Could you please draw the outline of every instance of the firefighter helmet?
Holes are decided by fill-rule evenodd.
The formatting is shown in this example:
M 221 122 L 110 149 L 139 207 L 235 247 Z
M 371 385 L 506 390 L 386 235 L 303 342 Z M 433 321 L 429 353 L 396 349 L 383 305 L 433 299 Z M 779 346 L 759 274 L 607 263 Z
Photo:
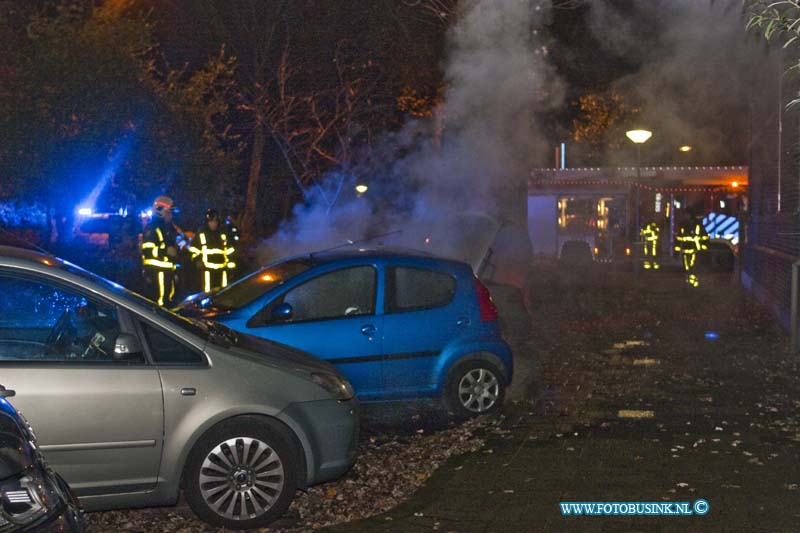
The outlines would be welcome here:
M 153 204 L 153 213 L 159 216 L 163 216 L 163 211 L 170 209 L 174 209 L 174 203 L 171 197 L 165 195 L 161 195 L 156 198 Z
M 219 213 L 216 209 L 212 208 L 211 208 L 206 211 L 205 216 L 205 220 L 208 221 L 216 220 L 219 221 L 220 217 Z

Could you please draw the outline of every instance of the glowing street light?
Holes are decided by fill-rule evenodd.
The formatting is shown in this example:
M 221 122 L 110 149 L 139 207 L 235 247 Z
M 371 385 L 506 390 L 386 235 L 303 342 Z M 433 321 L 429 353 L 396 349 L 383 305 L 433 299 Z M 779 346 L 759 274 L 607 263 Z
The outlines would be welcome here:
M 693 147 L 689 145 L 684 145 L 679 147 L 679 151 L 684 153 L 692 151 Z
M 652 132 L 647 130 L 641 129 L 636 129 L 634 130 L 630 130 L 626 132 L 626 136 L 633 142 L 638 145 L 644 143 L 651 138 Z
M 364 184 L 357 184 L 355 188 L 356 191 L 360 196 L 368 191 L 368 186 Z
M 628 139 L 635 143 L 637 148 L 637 176 L 636 201 L 635 238 L 638 239 L 640 230 L 640 182 L 641 176 L 640 172 L 641 162 L 641 145 L 649 140 L 652 136 L 652 131 L 641 129 L 635 129 L 625 132 Z

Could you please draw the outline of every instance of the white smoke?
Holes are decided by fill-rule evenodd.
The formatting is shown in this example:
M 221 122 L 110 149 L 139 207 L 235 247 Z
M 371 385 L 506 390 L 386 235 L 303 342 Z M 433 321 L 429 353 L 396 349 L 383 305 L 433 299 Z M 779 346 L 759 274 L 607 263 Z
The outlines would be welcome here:
M 608 51 L 640 66 L 635 72 L 615 82 L 612 89 L 641 106 L 640 124 L 655 132 L 653 142 L 643 150 L 643 156 L 654 163 L 674 161 L 676 147 L 686 143 L 695 147 L 694 158 L 705 164 L 746 164 L 748 160 L 749 127 L 748 102 L 753 94 L 758 94 L 764 77 L 765 46 L 755 35 L 746 33 L 741 0 L 636 0 L 621 8 L 612 0 L 590 2 L 590 25 L 595 36 Z M 666 148 L 662 154 L 656 151 L 659 143 Z M 630 164 L 630 157 L 618 163 Z M 776 72 L 766 74 L 773 80 Z
M 367 181 L 370 189 L 361 197 L 345 194 L 334 207 L 312 200 L 296 208 L 291 219 L 262 248 L 264 259 L 326 248 L 347 242 L 400 231 L 380 240 L 467 260 L 477 256 L 478 242 L 490 240 L 499 225 L 505 228 L 509 254 L 497 249 L 499 261 L 525 262 L 531 251 L 527 231 L 527 175 L 545 146 L 536 126 L 537 114 L 561 104 L 564 90 L 546 59 L 547 49 L 540 30 L 550 3 L 532 0 L 467 0 L 460 2 L 456 22 L 448 33 L 448 52 L 444 71 L 447 88 L 442 109 L 444 128 L 441 139 L 434 139 L 434 124 L 413 121 L 401 132 L 387 136 L 383 149 L 349 170 Z M 343 189 L 349 192 L 356 183 L 354 177 Z M 452 249 L 471 244 L 472 250 Z

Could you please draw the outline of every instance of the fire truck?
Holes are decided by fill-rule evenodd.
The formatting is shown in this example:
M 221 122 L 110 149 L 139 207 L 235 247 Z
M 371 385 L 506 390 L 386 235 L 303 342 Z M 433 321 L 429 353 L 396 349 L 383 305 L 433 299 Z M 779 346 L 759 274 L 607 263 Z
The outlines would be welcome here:
M 559 258 L 583 254 L 587 260 L 598 262 L 625 262 L 635 258 L 640 247 L 638 229 L 654 221 L 659 226 L 661 255 L 670 255 L 674 237 L 684 217 L 689 214 L 705 225 L 713 240 L 735 249 L 739 238 L 738 218 L 747 208 L 748 167 L 717 167 L 570 168 L 556 169 L 534 169 L 529 176 L 528 191 L 528 225 L 535 254 Z

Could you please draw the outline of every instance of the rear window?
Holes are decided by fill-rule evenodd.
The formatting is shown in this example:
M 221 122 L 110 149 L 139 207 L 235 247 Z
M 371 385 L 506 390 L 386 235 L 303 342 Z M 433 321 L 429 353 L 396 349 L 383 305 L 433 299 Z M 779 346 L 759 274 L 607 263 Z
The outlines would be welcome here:
M 203 364 L 206 363 L 204 356 L 193 348 L 181 342 L 169 335 L 144 322 L 141 322 L 142 329 L 152 356 L 156 364 L 193 365 Z
M 221 309 L 238 309 L 251 303 L 273 288 L 283 283 L 287 280 L 310 269 L 313 265 L 310 261 L 303 259 L 297 259 L 288 261 L 260 270 L 216 293 L 212 298 L 211 305 Z
M 456 289 L 456 279 L 450 275 L 442 272 L 424 269 L 400 267 L 388 268 L 387 277 L 388 288 L 387 307 L 387 312 L 397 312 L 427 309 L 446 306 L 453 300 Z

